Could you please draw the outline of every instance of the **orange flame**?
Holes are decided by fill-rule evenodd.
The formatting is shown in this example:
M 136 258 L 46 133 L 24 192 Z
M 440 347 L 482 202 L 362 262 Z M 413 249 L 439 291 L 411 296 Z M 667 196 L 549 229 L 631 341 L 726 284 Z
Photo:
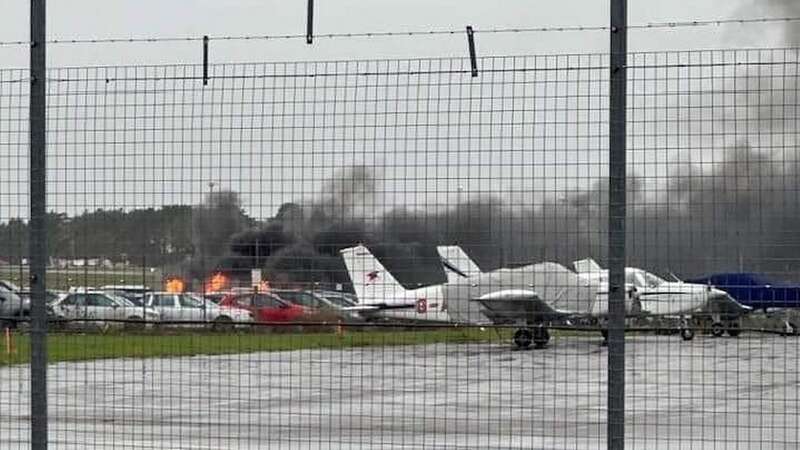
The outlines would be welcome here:
M 166 292 L 173 293 L 183 293 L 185 289 L 185 284 L 183 280 L 179 278 L 169 278 L 165 284 L 165 288 Z
M 220 273 L 215 273 L 211 278 L 206 281 L 205 286 L 205 291 L 210 293 L 222 291 L 227 288 L 228 282 L 228 278 L 224 274 Z

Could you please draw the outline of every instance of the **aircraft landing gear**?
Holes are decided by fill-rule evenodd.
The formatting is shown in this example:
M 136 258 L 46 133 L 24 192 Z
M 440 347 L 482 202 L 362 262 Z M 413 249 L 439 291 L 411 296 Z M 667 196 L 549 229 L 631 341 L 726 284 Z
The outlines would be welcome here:
M 694 330 L 690 328 L 682 328 L 680 332 L 681 336 L 681 338 L 685 341 L 690 341 L 694 338 L 695 334 Z
M 736 320 L 733 320 L 728 323 L 727 330 L 727 332 L 730 337 L 736 337 L 740 335 L 741 331 L 740 323 Z
M 533 341 L 533 334 L 530 329 L 522 328 L 515 331 L 513 338 L 513 341 L 519 349 L 528 349 Z
M 793 323 L 788 321 L 784 321 L 784 332 L 780 333 L 784 336 L 794 336 L 798 335 L 798 329 L 797 325 Z
M 741 332 L 741 328 L 739 320 L 729 320 L 724 323 L 721 321 L 715 321 L 711 326 L 711 334 L 715 337 L 721 337 L 727 332 L 728 335 L 732 337 L 737 337 Z
M 685 341 L 690 341 L 695 337 L 695 332 L 690 326 L 688 319 L 682 317 L 680 325 L 680 332 L 681 338 Z
M 535 348 L 539 349 L 544 348 L 550 339 L 550 335 L 546 327 L 542 325 L 537 325 L 532 330 L 528 328 L 521 328 L 515 331 L 512 341 L 520 349 L 527 349 L 533 344 Z
M 547 329 L 543 325 L 539 325 L 534 328 L 533 340 L 535 348 L 539 349 L 544 348 L 550 339 L 550 335 Z

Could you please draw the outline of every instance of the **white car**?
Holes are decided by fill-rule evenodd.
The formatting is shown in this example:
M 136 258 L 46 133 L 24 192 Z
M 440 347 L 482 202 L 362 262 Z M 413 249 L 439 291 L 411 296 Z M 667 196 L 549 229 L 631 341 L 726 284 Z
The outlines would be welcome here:
M 0 330 L 7 328 L 12 328 L 16 327 L 17 319 L 20 319 L 26 312 L 24 300 L 14 291 L 6 288 L 4 285 L 0 284 Z
M 147 322 L 157 322 L 160 314 L 152 309 L 135 305 L 126 299 L 102 291 L 90 290 L 76 290 L 56 301 L 51 308 L 51 312 L 56 320 L 72 320 L 77 321 L 86 320 L 85 324 L 94 324 L 101 326 L 122 325 L 129 328 L 143 328 Z
M 164 292 L 155 292 L 146 295 L 144 301 L 146 306 L 158 312 L 162 322 L 169 322 L 173 325 L 182 325 L 175 322 L 189 322 L 184 326 L 203 326 L 209 323 L 216 328 L 227 328 L 237 324 L 253 323 L 254 319 L 252 313 L 244 309 L 221 307 L 210 301 L 206 301 L 194 295 L 185 293 L 180 294 Z

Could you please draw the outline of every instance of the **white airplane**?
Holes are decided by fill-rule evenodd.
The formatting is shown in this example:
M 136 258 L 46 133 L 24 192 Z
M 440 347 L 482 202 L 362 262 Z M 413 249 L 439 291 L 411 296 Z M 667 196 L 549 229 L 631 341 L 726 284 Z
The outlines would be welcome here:
M 692 340 L 696 332 L 689 326 L 688 317 L 703 312 L 714 316 L 722 314 L 740 313 L 748 308 L 738 303 L 725 292 L 706 285 L 678 282 L 669 282 L 641 269 L 633 268 L 626 268 L 626 289 L 635 289 L 638 294 L 641 315 L 649 315 L 679 318 L 681 337 L 685 340 Z M 450 265 L 454 266 L 455 271 L 448 271 L 448 277 L 456 278 L 460 272 L 480 271 L 470 257 L 458 246 L 436 247 L 446 268 Z M 608 272 L 590 257 L 573 263 L 577 275 L 583 279 L 607 288 L 608 282 Z M 737 334 L 731 326 L 729 333 Z
M 394 277 L 372 254 L 366 247 L 361 245 L 340 250 L 360 305 L 372 306 L 385 317 L 394 319 L 448 323 L 452 321 L 445 304 L 441 285 L 436 285 L 414 289 L 408 289 L 402 286 Z
M 649 272 L 638 268 L 625 267 L 626 283 L 636 287 L 639 293 L 643 313 L 663 317 L 678 317 L 685 325 L 689 316 L 701 314 L 710 315 L 714 324 L 721 323 L 716 317 L 733 314 L 739 316 L 749 311 L 749 307 L 742 305 L 725 292 L 708 285 L 675 281 L 667 281 Z M 583 278 L 596 282 L 608 284 L 608 272 L 590 257 L 573 263 L 576 273 Z M 728 326 L 728 332 L 732 337 L 739 334 L 738 322 L 731 322 Z M 688 341 L 695 335 L 688 326 L 682 326 L 682 337 Z
M 482 271 L 479 267 L 463 250 L 460 246 L 438 246 L 437 250 L 442 262 L 446 274 L 449 281 L 452 280 L 480 275 Z
M 405 289 L 365 247 L 361 245 L 341 251 L 359 302 L 382 309 L 381 314 L 388 317 L 418 321 L 481 324 L 514 324 L 519 326 L 514 336 L 514 343 L 521 348 L 527 348 L 532 342 L 539 349 L 550 340 L 547 325 L 556 322 L 564 323 L 576 318 L 602 319 L 608 314 L 608 300 L 605 287 L 579 277 L 573 272 L 557 263 L 547 262 L 511 269 L 500 269 L 487 273 L 480 273 L 475 264 L 458 266 L 452 261 L 442 263 L 451 265 L 458 273 L 451 275 L 448 267 L 448 283 L 416 289 Z M 634 291 L 627 291 L 626 310 L 634 315 L 639 310 Z M 469 272 L 478 272 L 470 277 Z

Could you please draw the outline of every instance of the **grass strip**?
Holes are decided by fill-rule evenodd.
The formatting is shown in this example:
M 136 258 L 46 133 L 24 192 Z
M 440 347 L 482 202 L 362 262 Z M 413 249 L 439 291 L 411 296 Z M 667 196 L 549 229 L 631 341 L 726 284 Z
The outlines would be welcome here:
M 171 334 L 116 333 L 112 334 L 94 333 L 61 333 L 48 335 L 48 361 L 52 363 L 68 361 L 81 361 L 114 358 L 152 358 L 203 355 L 217 355 L 300 350 L 307 349 L 341 349 L 361 347 L 415 345 L 442 343 L 463 343 L 496 341 L 508 339 L 510 333 L 503 329 L 499 334 L 492 329 L 468 328 L 449 328 L 430 330 L 371 330 L 345 331 L 341 333 L 235 333 L 227 334 L 202 332 Z M 30 359 L 30 341 L 28 335 L 16 333 L 13 338 L 13 349 L 9 350 L 4 344 L 0 350 L 0 366 L 27 364 Z

